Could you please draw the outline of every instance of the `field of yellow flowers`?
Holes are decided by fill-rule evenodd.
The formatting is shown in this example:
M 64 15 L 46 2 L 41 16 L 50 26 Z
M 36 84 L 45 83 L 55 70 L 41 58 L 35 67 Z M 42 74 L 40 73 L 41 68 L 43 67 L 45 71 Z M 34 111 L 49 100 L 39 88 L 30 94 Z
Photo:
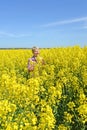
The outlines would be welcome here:
M 78 46 L 74 46 L 74 47 L 59 48 L 41 49 L 40 51 L 40 55 L 44 58 L 45 62 L 45 65 L 41 65 L 38 61 L 38 64 L 37 64 L 34 72 L 28 73 L 27 68 L 27 64 L 28 60 L 32 55 L 32 53 L 30 49 L 23 49 L 15 50 L 17 49 L 5 50 L 0 50 L 0 130 L 87 130 L 87 47 L 82 48 Z

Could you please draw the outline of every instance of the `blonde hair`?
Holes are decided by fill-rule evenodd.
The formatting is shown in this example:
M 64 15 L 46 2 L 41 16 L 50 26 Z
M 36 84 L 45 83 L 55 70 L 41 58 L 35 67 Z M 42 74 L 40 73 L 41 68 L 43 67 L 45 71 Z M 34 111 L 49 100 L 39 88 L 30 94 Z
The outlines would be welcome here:
M 32 48 L 32 49 L 33 54 L 35 50 L 40 48 L 37 47 L 35 46 L 33 47 Z

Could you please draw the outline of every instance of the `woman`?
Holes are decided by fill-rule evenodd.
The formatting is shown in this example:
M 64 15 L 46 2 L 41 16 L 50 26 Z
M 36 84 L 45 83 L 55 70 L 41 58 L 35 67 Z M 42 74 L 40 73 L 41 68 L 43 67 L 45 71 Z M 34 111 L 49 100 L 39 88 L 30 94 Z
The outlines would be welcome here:
M 32 50 L 33 56 L 32 57 L 28 59 L 28 71 L 30 72 L 34 71 L 35 64 L 38 64 L 39 62 L 40 61 L 43 65 L 44 63 L 44 62 L 43 58 L 39 56 L 39 52 L 40 54 L 39 49 L 38 47 L 33 47 Z

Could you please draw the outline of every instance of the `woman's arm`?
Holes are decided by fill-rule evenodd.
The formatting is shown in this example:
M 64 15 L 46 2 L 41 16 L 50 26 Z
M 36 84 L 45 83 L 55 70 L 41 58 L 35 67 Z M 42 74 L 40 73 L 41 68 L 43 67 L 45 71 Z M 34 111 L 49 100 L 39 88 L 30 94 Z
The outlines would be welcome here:
M 30 72 L 34 70 L 34 65 L 30 63 L 33 61 L 30 59 L 28 59 L 28 71 Z

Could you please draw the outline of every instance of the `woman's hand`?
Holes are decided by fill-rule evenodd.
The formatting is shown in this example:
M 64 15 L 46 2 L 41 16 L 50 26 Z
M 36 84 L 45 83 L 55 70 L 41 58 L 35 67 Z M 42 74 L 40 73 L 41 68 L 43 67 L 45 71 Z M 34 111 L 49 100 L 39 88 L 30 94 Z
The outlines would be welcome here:
M 33 65 L 29 65 L 28 68 L 29 73 L 30 72 L 34 70 L 34 66 Z

